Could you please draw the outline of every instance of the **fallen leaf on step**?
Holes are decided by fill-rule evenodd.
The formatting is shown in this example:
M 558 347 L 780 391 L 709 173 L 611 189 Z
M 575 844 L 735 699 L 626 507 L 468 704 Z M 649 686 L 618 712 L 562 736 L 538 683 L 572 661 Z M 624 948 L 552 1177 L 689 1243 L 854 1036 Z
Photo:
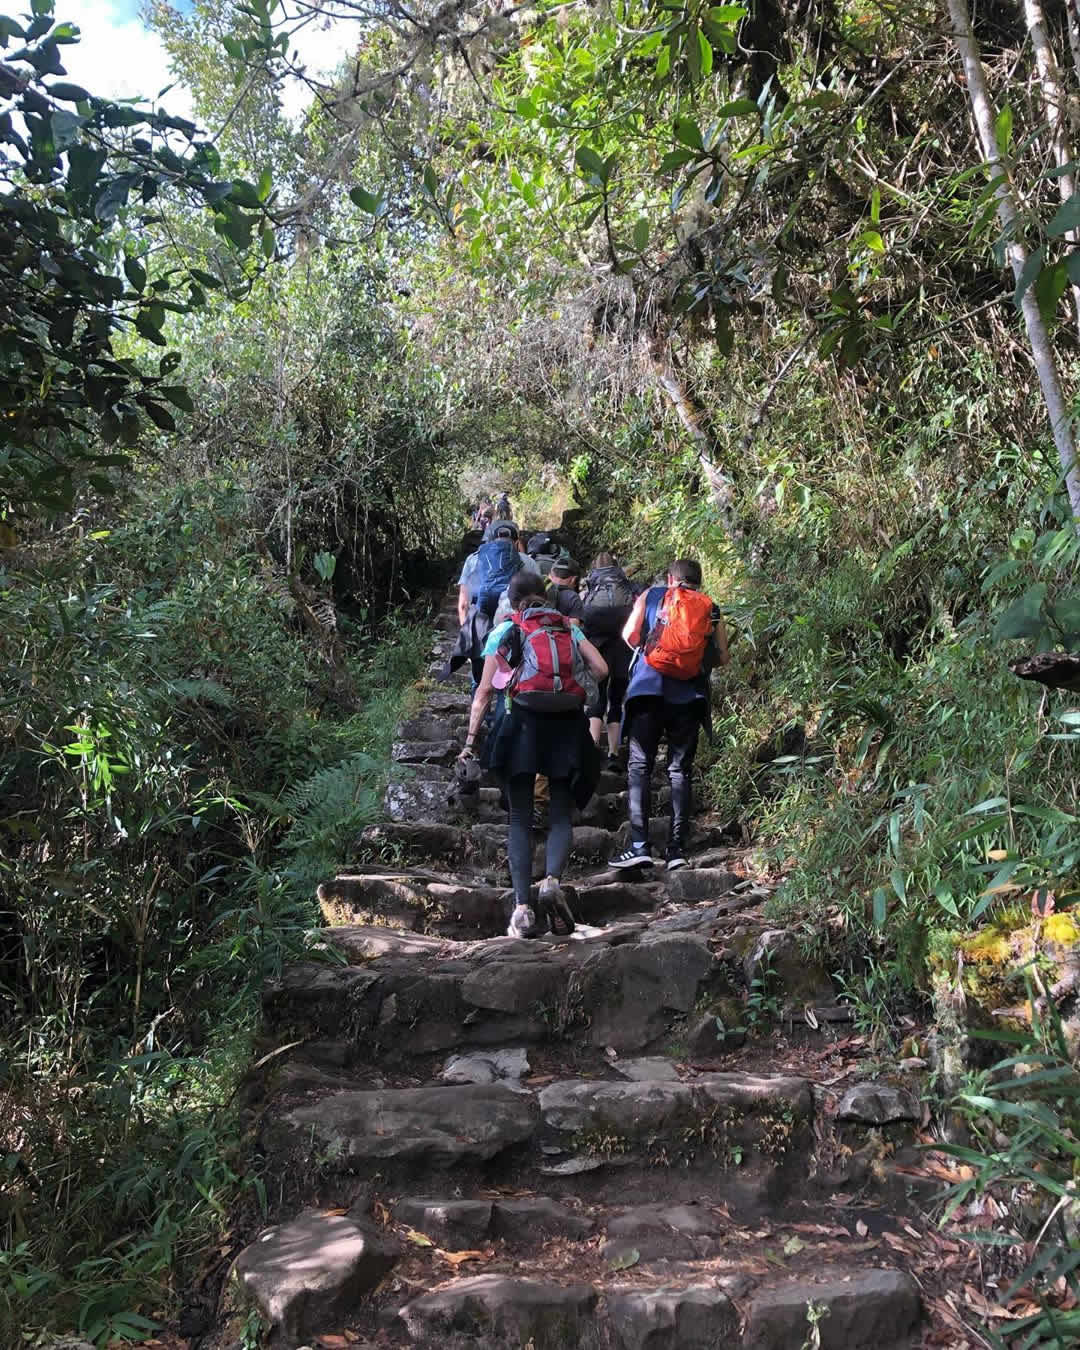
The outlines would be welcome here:
M 848 1229 L 842 1226 L 813 1223 L 792 1223 L 787 1226 L 801 1233 L 819 1234 L 830 1237 L 849 1237 L 850 1233 Z
M 819 1025 L 818 1019 L 812 1007 L 807 1006 L 804 1010 L 804 1017 L 807 1024 L 813 1029 L 818 1029 Z
M 427 1237 L 413 1228 L 406 1232 L 406 1237 L 408 1241 L 420 1247 L 430 1248 L 434 1247 L 434 1243 Z
M 480 1250 L 469 1250 L 450 1252 L 435 1248 L 435 1254 L 455 1266 L 472 1261 L 484 1261 L 492 1259 L 494 1255 L 494 1249 Z
M 861 1237 L 866 1237 L 869 1231 L 867 1224 L 863 1220 L 858 1220 L 855 1226 L 857 1235 Z
M 783 1253 L 788 1256 L 793 1256 L 805 1249 L 806 1245 L 798 1236 L 792 1236 L 783 1244 Z
M 373 1212 L 377 1222 L 382 1226 L 387 1226 L 391 1220 L 391 1213 L 381 1201 L 375 1200 L 373 1207 Z
M 345 1334 L 323 1334 L 317 1338 L 317 1344 L 325 1350 L 344 1350 L 353 1343 Z
M 887 1244 L 896 1250 L 907 1253 L 909 1249 L 907 1245 L 897 1234 L 887 1231 L 883 1231 L 882 1237 Z
M 630 1268 L 640 1260 L 640 1253 L 638 1249 L 632 1248 L 613 1258 L 609 1264 L 610 1269 L 615 1270 L 622 1270 Z
M 336 1217 L 345 1216 L 348 1212 L 346 1207 L 336 1207 L 322 1211 L 323 1216 L 328 1217 Z

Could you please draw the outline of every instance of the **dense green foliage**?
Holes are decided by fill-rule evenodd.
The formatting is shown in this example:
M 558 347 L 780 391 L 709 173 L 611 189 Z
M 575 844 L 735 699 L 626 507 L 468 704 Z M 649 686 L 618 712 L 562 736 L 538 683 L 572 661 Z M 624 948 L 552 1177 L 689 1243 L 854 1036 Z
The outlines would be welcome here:
M 261 1203 L 234 1109 L 262 978 L 310 940 L 313 888 L 376 808 L 401 692 L 422 661 L 415 600 L 443 582 L 465 503 L 507 486 L 530 523 L 552 524 L 573 501 L 588 505 L 581 539 L 651 573 L 675 554 L 697 553 L 734 630 L 733 663 L 716 683 L 718 735 L 704 774 L 709 799 L 753 838 L 762 868 L 783 875 L 772 911 L 830 961 L 883 1050 L 906 1009 L 926 1009 L 935 953 L 1016 903 L 1069 908 L 1080 889 L 1077 693 L 1018 681 L 1009 659 L 1078 645 L 1077 537 L 1017 302 L 1033 286 L 1066 391 L 1080 378 L 1074 274 L 1080 203 L 1018 6 L 976 15 L 1001 164 L 985 168 L 948 32 L 933 5 L 529 5 L 504 15 L 485 6 L 337 5 L 345 63 L 332 82 L 309 76 L 292 47 L 304 19 L 267 0 L 152 14 L 208 136 L 181 119 L 70 88 L 57 63 L 73 33 L 36 0 L 32 19 L 1 20 L 0 409 L 7 413 L 0 466 L 0 887 L 0 986 L 8 1083 L 0 1332 L 37 1321 L 133 1337 L 146 1313 L 174 1308 L 234 1213 Z M 1048 29 L 1070 97 L 1077 97 L 1064 10 L 1049 8 Z M 1021 234 L 1031 259 L 1018 286 L 1002 273 L 1006 249 Z M 282 94 L 298 82 L 316 94 L 299 122 L 284 117 Z M 994 213 L 1004 183 L 1020 204 L 1010 238 Z M 1033 1055 L 1064 1055 L 1044 1024 Z M 1054 1151 L 1035 1132 L 1015 1157 Z M 1017 1205 L 1016 1238 L 1032 1235 L 1032 1216 Z M 985 1184 L 1016 1175 L 998 1159 Z

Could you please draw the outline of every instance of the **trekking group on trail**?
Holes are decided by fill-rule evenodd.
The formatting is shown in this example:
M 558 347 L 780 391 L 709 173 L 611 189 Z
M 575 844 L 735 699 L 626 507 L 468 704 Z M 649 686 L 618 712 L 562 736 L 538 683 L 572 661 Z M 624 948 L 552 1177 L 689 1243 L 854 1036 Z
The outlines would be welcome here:
M 671 791 L 668 838 L 664 861 L 669 871 L 686 866 L 691 804 L 691 769 L 701 729 L 711 732 L 709 675 L 728 660 L 726 634 L 718 608 L 702 590 L 702 568 L 693 558 L 672 561 L 662 584 L 637 588 L 609 551 L 598 554 L 579 594 L 580 567 L 547 532 L 533 535 L 524 544 L 504 492 L 494 507 L 485 498 L 472 521 L 484 533 L 479 547 L 466 561 L 459 579 L 458 616 L 462 630 L 443 677 L 470 662 L 474 693 L 465 745 L 458 759 L 457 776 L 465 791 L 475 790 L 485 767 L 501 782 L 509 817 L 509 858 L 514 900 L 507 931 L 511 937 L 566 936 L 574 929 L 574 919 L 560 884 L 571 850 L 573 810 L 584 808 L 596 788 L 606 748 L 606 768 L 617 771 L 621 745 L 627 746 L 630 845 L 608 862 L 616 870 L 653 865 L 650 842 L 651 780 L 661 740 L 668 740 L 667 773 Z M 541 793 L 549 805 L 544 874 L 532 902 L 533 831 Z M 477 739 L 483 725 L 488 728 L 482 765 L 476 754 Z

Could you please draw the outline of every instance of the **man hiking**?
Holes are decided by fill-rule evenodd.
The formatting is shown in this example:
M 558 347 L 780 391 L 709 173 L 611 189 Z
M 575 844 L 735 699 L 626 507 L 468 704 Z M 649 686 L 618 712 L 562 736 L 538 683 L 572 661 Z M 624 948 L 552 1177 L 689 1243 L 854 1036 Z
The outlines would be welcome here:
M 609 667 L 609 677 L 600 683 L 596 697 L 589 708 L 590 730 L 595 742 L 602 747 L 606 733 L 609 770 L 618 770 L 623 705 L 629 678 L 631 651 L 622 636 L 636 599 L 636 590 L 611 553 L 604 551 L 595 557 L 585 584 L 583 607 L 585 634 L 601 653 Z
M 488 753 L 488 765 L 504 783 L 510 807 L 508 849 L 514 901 L 507 931 L 510 937 L 538 937 L 548 919 L 555 934 L 566 937 L 574 922 L 559 887 L 570 854 L 572 811 L 591 795 L 590 758 L 593 754 L 585 721 L 587 673 L 602 680 L 608 667 L 581 630 L 548 605 L 541 582 L 533 573 L 519 572 L 510 583 L 511 617 L 491 632 L 484 647 L 483 669 L 470 712 L 468 732 L 460 759 L 468 762 L 500 673 L 512 672 L 505 692 L 510 704 Z M 534 788 L 538 773 L 548 777 L 550 793 L 550 826 L 545 847 L 546 876 L 540 885 L 535 909 L 531 902 Z
M 668 871 L 687 866 L 686 847 L 691 811 L 691 771 L 700 729 L 712 730 L 708 679 L 714 665 L 725 665 L 729 660 L 724 625 L 714 602 L 701 591 L 702 571 L 698 561 L 684 558 L 669 565 L 665 586 L 653 586 L 637 598 L 623 631 L 625 642 L 636 651 L 625 698 L 624 735 L 629 747 L 628 776 L 631 846 L 610 861 L 610 866 L 620 869 L 652 864 L 649 836 L 652 774 L 661 738 L 666 737 L 668 745 L 667 772 L 671 790 L 669 838 L 665 858 Z
M 439 677 L 445 680 L 467 660 L 471 662 L 474 691 L 479 681 L 483 666 L 483 646 L 492 628 L 500 597 L 516 574 L 533 563 L 521 551 L 517 527 L 510 521 L 494 521 L 479 548 L 466 559 L 459 579 L 458 600 L 459 636 L 453 652 Z
M 580 570 L 579 564 L 567 555 L 558 559 L 550 568 L 546 593 L 549 605 L 575 624 L 582 625 L 584 617 L 583 603 L 577 589 Z

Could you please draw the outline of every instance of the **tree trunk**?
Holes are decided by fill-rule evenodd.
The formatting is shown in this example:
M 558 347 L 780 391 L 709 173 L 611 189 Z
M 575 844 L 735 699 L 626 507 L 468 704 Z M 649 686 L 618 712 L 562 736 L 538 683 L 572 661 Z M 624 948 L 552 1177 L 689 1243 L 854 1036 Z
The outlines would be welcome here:
M 1055 165 L 1059 170 L 1075 162 L 1067 120 L 1067 99 L 1058 62 L 1051 44 L 1041 0 L 1024 0 L 1025 17 L 1035 56 L 1044 111 L 1050 133 L 1051 145 Z M 1060 173 L 1057 179 L 1060 199 L 1064 204 L 1076 191 L 1076 176 L 1071 170 Z M 1073 283 L 1071 287 L 1077 324 L 1080 331 L 1080 285 Z M 1080 240 L 1080 230 L 1067 231 L 1066 239 L 1075 246 Z
M 992 177 L 999 180 L 995 195 L 1006 254 L 1018 281 L 1027 259 L 1027 251 L 1017 237 L 1020 226 L 1012 185 L 998 150 L 995 127 L 995 112 L 989 95 L 980 53 L 973 34 L 966 0 L 947 0 L 953 37 L 963 62 L 974 121 L 981 148 Z M 1063 393 L 1048 329 L 1040 314 L 1033 285 L 1028 285 L 1021 301 L 1024 321 L 1062 470 L 1067 493 L 1074 518 L 1080 518 L 1080 470 L 1077 465 L 1074 436 L 1068 405 Z

